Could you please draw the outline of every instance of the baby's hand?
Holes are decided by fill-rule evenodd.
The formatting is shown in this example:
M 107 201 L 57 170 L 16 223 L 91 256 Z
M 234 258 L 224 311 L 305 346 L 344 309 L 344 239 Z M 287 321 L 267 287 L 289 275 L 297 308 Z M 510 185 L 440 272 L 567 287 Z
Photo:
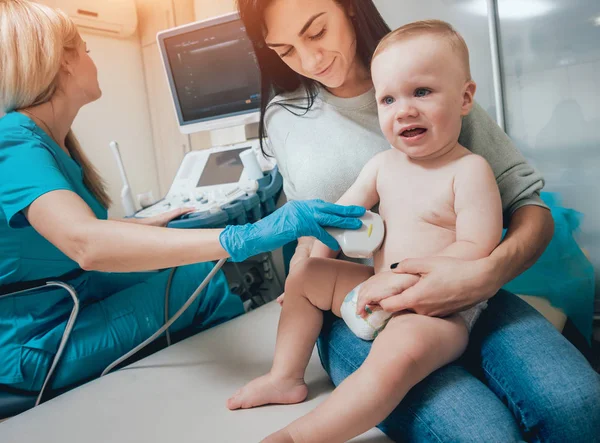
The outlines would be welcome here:
M 359 291 L 357 302 L 357 314 L 364 318 L 374 309 L 382 309 L 378 306 L 380 301 L 393 296 L 398 295 L 418 282 L 421 276 L 409 274 L 398 274 L 390 271 L 387 271 L 376 274 L 364 283 L 362 285 Z

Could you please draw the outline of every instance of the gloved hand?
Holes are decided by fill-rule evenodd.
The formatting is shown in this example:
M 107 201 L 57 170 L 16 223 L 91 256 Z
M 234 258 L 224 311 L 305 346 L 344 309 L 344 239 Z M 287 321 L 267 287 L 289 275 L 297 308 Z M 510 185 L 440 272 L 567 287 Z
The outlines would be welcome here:
M 339 246 L 336 240 L 322 228 L 325 227 L 332 227 L 344 229 L 359 229 L 363 223 L 357 218 L 365 215 L 365 208 L 358 206 L 342 206 L 325 202 L 321 200 L 290 201 L 276 211 L 265 218 L 255 223 L 238 226 L 234 225 L 227 226 L 220 235 L 219 239 L 222 246 L 229 254 L 233 262 L 240 262 L 253 255 L 274 250 L 300 237 L 309 236 L 315 237 L 333 250 L 338 250 Z

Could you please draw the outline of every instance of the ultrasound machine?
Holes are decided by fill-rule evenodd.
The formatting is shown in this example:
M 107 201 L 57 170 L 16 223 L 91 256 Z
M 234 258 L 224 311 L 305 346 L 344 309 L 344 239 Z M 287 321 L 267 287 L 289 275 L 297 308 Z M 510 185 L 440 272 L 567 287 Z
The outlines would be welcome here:
M 227 128 L 258 122 L 260 114 L 260 74 L 252 45 L 236 12 L 212 19 L 183 26 L 159 33 L 157 38 L 180 130 L 183 134 Z M 215 228 L 255 221 L 274 211 L 276 200 L 282 190 L 282 179 L 274 162 L 261 155 L 258 139 L 232 145 L 191 152 L 186 155 L 166 196 L 160 201 L 136 213 L 137 218 L 151 217 L 181 207 L 191 207 L 194 211 L 168 224 L 173 228 Z
M 211 19 L 182 26 L 159 33 L 157 39 L 174 106 L 174 115 L 183 134 L 229 128 L 259 122 L 261 94 L 260 74 L 253 48 L 238 14 L 232 13 Z M 152 217 L 177 208 L 186 207 L 193 208 L 192 212 L 170 222 L 168 227 L 186 229 L 221 228 L 231 224 L 241 224 L 254 222 L 273 212 L 278 198 L 282 191 L 282 178 L 274 161 L 262 155 L 258 138 L 226 146 L 216 146 L 209 149 L 190 152 L 186 154 L 166 195 L 159 201 L 135 213 L 136 218 Z M 281 278 L 277 272 L 271 254 L 262 254 L 239 264 L 228 263 L 223 267 L 233 291 L 240 295 L 248 309 L 261 305 L 279 295 L 283 290 Z

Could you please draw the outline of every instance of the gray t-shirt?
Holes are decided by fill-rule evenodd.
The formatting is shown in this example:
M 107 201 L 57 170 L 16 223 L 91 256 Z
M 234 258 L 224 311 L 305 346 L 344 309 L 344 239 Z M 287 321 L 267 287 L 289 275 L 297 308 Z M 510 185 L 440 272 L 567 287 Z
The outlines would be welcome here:
M 267 109 L 265 121 L 269 143 L 267 148 L 277 161 L 284 180 L 284 192 L 289 200 L 312 199 L 317 198 L 332 202 L 337 201 L 356 179 L 365 164 L 376 154 L 391 148 L 379 126 L 374 89 L 354 98 L 338 98 L 321 87 L 312 108 L 305 114 L 300 110 L 292 109 L 293 113 L 275 103 L 283 101 L 304 106 L 305 91 L 301 88 L 297 91 L 275 97 Z M 527 205 L 545 206 L 538 194 L 545 184 L 542 175 L 528 164 L 509 138 L 479 105 L 475 104 L 470 114 L 464 118 L 459 141 L 463 146 L 487 159 L 493 170 L 501 193 L 504 214 L 508 217 L 521 207 Z

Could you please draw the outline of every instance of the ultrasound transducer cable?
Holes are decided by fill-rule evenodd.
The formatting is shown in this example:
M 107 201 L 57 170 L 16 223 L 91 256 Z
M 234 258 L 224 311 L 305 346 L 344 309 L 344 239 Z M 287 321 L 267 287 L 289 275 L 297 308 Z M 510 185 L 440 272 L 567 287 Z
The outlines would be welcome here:
M 107 374 L 117 366 L 138 352 L 152 342 L 167 330 L 187 309 L 191 305 L 220 269 L 226 261 L 228 259 L 221 259 L 215 266 L 196 290 L 190 297 L 188 300 L 170 320 L 162 327 L 153 334 L 153 335 L 129 352 L 113 362 L 102 372 L 101 377 Z M 170 288 L 170 283 L 167 288 L 167 295 Z M 165 302 L 168 303 L 168 297 Z

